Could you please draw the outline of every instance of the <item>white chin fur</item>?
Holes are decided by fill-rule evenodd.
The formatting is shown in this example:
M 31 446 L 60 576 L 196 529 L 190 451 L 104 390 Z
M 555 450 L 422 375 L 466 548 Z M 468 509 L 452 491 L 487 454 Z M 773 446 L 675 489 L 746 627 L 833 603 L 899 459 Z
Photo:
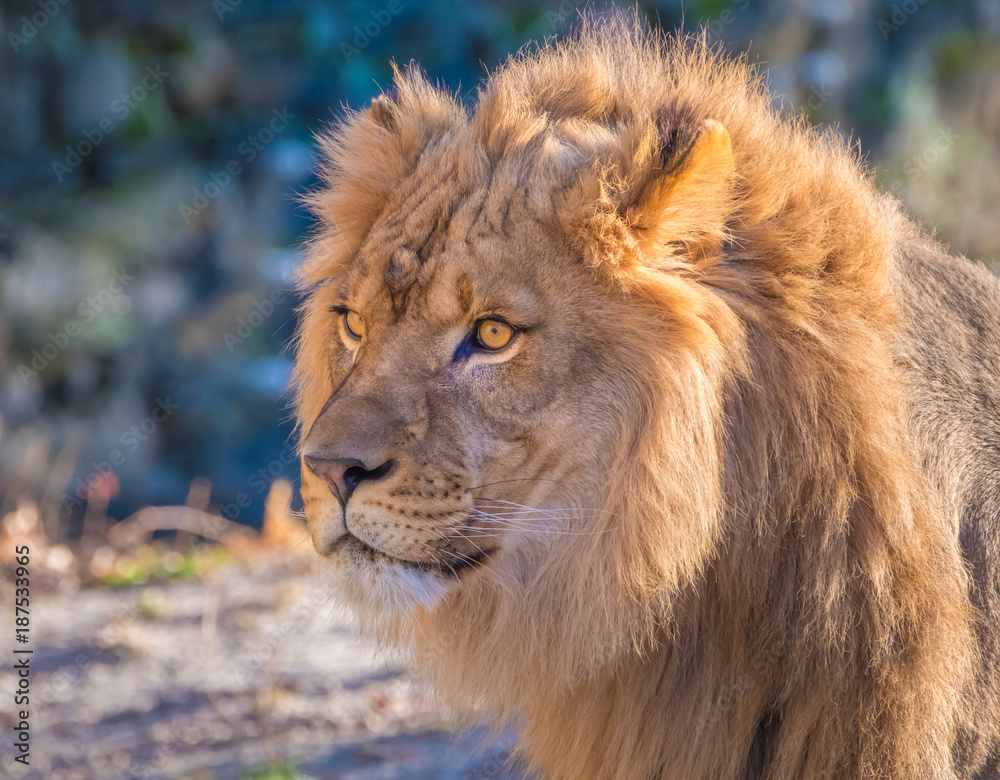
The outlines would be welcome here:
M 342 599 L 363 623 L 402 618 L 411 615 L 419 608 L 431 611 L 445 598 L 451 588 L 442 575 L 429 571 L 403 568 L 387 561 L 370 562 L 353 560 L 343 555 L 336 565 L 336 582 Z

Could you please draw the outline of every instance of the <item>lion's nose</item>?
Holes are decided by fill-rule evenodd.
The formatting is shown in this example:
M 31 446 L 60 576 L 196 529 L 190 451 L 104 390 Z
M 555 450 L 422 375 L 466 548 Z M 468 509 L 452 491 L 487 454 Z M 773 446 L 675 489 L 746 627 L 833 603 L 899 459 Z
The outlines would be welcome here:
M 373 468 L 369 468 L 364 462 L 356 458 L 330 458 L 312 454 L 305 454 L 304 459 L 309 469 L 327 482 L 334 494 L 338 496 L 343 504 L 347 502 L 357 486 L 363 481 L 375 481 L 385 478 L 395 469 L 396 460 L 390 459 Z

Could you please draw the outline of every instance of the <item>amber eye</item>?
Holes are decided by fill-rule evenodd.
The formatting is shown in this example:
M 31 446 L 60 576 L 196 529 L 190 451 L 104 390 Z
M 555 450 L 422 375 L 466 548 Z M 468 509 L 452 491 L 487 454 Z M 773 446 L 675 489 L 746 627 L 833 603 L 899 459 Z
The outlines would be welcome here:
M 352 310 L 349 310 L 342 314 L 342 320 L 345 330 L 350 337 L 355 340 L 360 341 L 365 334 L 365 328 L 364 321 L 358 313 Z
M 474 331 L 474 344 L 477 348 L 494 351 L 502 349 L 509 344 L 514 334 L 514 330 L 508 323 L 495 319 L 485 319 L 476 324 Z

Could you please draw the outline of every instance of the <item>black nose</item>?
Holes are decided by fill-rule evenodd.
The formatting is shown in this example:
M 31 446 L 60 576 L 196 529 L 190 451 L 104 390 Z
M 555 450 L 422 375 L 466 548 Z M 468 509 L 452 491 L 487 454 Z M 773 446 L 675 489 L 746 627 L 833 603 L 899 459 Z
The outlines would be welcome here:
M 395 467 L 395 460 L 390 459 L 373 468 L 368 468 L 365 463 L 358 459 L 333 459 L 308 454 L 303 457 L 310 470 L 325 480 L 344 505 L 356 488 L 362 481 L 377 481 L 389 475 Z

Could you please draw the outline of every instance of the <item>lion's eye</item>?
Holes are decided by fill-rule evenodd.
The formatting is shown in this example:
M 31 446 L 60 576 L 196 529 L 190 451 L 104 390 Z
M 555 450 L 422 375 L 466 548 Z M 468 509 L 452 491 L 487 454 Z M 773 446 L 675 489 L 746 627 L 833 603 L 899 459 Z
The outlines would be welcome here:
M 485 319 L 478 322 L 473 333 L 473 343 L 475 347 L 482 349 L 493 351 L 501 350 L 509 344 L 514 334 L 514 329 L 507 323 L 501 320 L 493 319 Z
M 348 310 L 341 315 L 345 330 L 350 337 L 355 340 L 360 341 L 365 334 L 365 325 L 363 320 L 359 314 L 352 310 Z

